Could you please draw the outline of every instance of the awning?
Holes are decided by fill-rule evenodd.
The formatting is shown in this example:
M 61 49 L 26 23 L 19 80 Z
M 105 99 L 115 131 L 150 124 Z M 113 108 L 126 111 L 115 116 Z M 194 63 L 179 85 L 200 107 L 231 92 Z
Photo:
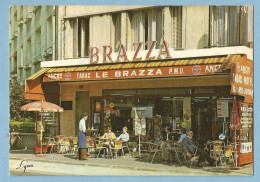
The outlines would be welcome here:
M 240 55 L 229 55 L 225 58 L 227 59 L 222 63 L 221 68 L 223 69 L 227 69 L 225 70 L 230 69 L 234 66 L 233 65 L 242 57 Z
M 51 68 L 45 73 L 55 73 L 70 72 L 91 71 L 115 70 L 122 69 L 146 68 L 155 67 L 179 66 L 192 65 L 214 64 L 221 64 L 226 61 L 226 56 L 223 56 L 219 57 L 214 57 L 204 58 L 190 59 L 174 60 L 146 62 L 123 63 L 116 64 L 98 65 L 92 65 L 76 67 L 71 67 L 55 68 Z
M 51 69 L 52 68 L 43 68 L 37 72 L 33 74 L 29 77 L 25 80 L 33 80 L 44 74 L 45 72 Z
M 69 67 L 48 68 L 44 68 L 27 78 L 26 83 L 26 87 L 25 98 L 35 100 L 46 100 L 46 95 L 48 99 L 49 98 L 54 98 L 57 96 L 59 88 L 57 82 L 60 81 L 82 81 L 91 80 L 114 79 L 148 78 L 155 77 L 164 77 L 187 76 L 209 75 L 212 74 L 226 74 L 227 72 L 221 70 L 221 65 L 224 65 L 226 69 L 230 68 L 230 64 L 233 64 L 239 55 L 230 55 L 228 56 L 206 57 L 202 58 L 190 59 L 168 60 L 154 61 L 149 61 L 121 63 L 117 63 L 98 65 L 77 66 Z M 52 83 L 45 83 L 47 82 L 54 82 Z M 55 88 L 54 90 L 50 88 Z

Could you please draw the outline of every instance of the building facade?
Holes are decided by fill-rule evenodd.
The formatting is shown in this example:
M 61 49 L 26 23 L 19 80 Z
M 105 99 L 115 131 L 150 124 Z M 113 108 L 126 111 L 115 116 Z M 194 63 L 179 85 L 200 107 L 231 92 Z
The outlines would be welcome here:
M 57 11 L 55 6 L 11 6 L 10 9 L 9 35 L 10 41 L 9 47 L 10 59 L 10 74 L 12 79 L 16 79 L 20 82 L 24 82 L 26 78 L 30 76 L 41 69 L 40 63 L 43 61 L 48 61 L 57 59 L 56 52 L 56 33 L 57 26 L 55 18 Z
M 56 15 L 51 14 L 53 22 L 52 31 L 53 35 L 52 42 L 52 61 L 41 59 L 41 70 L 37 69 L 37 64 L 31 68 L 24 67 L 25 72 L 22 79 L 26 79 L 26 89 L 25 98 L 33 100 L 46 100 L 62 106 L 65 110 L 61 115 L 59 128 L 60 134 L 68 136 L 78 136 L 78 123 L 85 111 L 89 112 L 90 116 L 88 123 L 89 130 L 96 129 L 98 134 L 104 133 L 108 126 L 112 126 L 113 130 L 118 135 L 121 131 L 122 127 L 127 126 L 133 140 L 138 133 L 150 139 L 157 140 L 159 133 L 165 126 L 170 125 L 177 132 L 181 127 L 194 130 L 196 137 L 203 140 L 217 139 L 219 133 L 225 133 L 231 142 L 232 132 L 228 127 L 232 118 L 232 105 L 235 96 L 241 106 L 242 111 L 249 112 L 245 107 L 252 107 L 245 104 L 253 104 L 253 7 L 247 6 L 56 6 L 51 8 Z M 241 163 L 252 162 L 252 135 L 253 121 L 248 118 L 242 125 L 240 144 L 248 147 L 248 151 L 241 149 Z M 12 71 L 17 70 L 18 76 L 20 72 L 19 61 L 15 59 L 15 50 L 17 50 L 17 57 L 21 57 L 20 48 L 13 38 L 11 45 L 12 49 L 10 57 L 12 67 Z M 41 37 L 41 52 L 46 52 L 48 43 L 44 33 Z M 38 55 L 29 49 L 26 53 L 26 59 Z M 42 21 L 47 27 L 40 30 L 48 30 L 48 16 L 44 16 Z M 224 110 L 218 104 L 222 102 L 226 106 Z M 48 7 L 41 7 L 42 12 L 47 11 Z M 15 11 L 11 11 L 12 16 L 16 17 Z M 33 42 L 33 38 L 25 41 Z M 34 33 L 37 37 L 37 28 Z M 20 82 L 22 77 L 17 76 Z M 11 25 L 16 24 L 10 20 Z M 12 27 L 10 32 L 15 32 Z M 31 70 L 31 75 L 26 70 Z M 26 22 L 23 27 L 27 26 Z

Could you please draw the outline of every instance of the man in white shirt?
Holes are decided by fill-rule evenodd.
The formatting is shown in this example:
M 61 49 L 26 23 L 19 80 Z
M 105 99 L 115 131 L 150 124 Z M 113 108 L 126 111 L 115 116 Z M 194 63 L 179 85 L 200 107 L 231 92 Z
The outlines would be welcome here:
M 122 140 L 123 142 L 127 142 L 129 139 L 129 134 L 127 132 L 127 127 L 125 127 L 127 126 L 123 127 L 123 133 L 115 140 L 119 141 L 117 140 Z
M 88 159 L 86 157 L 86 134 L 85 136 L 86 128 L 86 121 L 88 118 L 88 114 L 89 113 L 85 112 L 82 119 L 80 120 L 79 124 L 79 128 L 78 145 L 78 152 L 79 160 L 84 160 Z

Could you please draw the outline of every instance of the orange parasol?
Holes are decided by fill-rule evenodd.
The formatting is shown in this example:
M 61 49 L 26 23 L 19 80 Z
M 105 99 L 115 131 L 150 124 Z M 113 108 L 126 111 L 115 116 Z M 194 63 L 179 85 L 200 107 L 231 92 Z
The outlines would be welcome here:
M 29 103 L 25 105 L 20 108 L 23 111 L 35 111 L 36 113 L 36 149 L 37 147 L 37 112 L 40 112 L 41 114 L 41 139 L 40 137 L 41 145 L 41 151 L 40 151 L 42 154 L 42 112 L 63 112 L 63 108 L 55 104 L 49 102 L 41 101 L 37 101 L 35 102 Z M 59 125 L 59 122 L 58 123 Z
M 63 112 L 63 108 L 55 104 L 49 102 L 41 101 L 37 101 L 35 102 L 29 103 L 25 105 L 20 108 L 23 111 L 30 111 L 47 112 Z

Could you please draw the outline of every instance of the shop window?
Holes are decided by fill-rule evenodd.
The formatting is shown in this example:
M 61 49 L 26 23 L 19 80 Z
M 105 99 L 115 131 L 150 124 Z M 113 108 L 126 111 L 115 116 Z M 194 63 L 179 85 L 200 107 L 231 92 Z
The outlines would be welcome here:
M 102 99 L 100 98 L 93 98 L 92 101 L 92 120 L 91 118 L 92 122 L 91 127 L 94 129 L 98 129 L 96 130 L 100 131 L 104 128 L 103 127 L 101 124 L 102 120 L 101 115 L 102 117 Z M 101 133 L 99 132 L 96 132 L 92 134 L 97 135 Z
M 246 21 L 247 15 L 243 7 L 239 6 L 213 6 L 215 7 L 210 7 L 210 46 L 227 46 L 242 45 L 246 45 L 246 33 L 247 23 Z

